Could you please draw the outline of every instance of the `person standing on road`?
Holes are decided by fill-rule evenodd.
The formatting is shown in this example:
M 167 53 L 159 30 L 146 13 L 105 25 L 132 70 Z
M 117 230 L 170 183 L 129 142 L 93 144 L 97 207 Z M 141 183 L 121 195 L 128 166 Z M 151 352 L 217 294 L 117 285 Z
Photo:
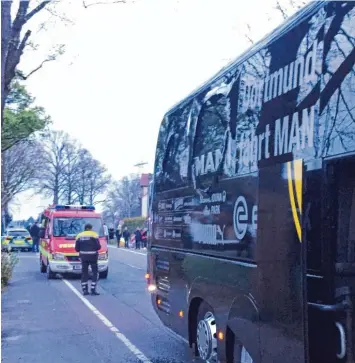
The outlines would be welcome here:
M 104 234 L 107 241 L 108 244 L 109 242 L 109 237 L 108 228 L 106 224 L 106 223 L 103 224 Z
M 145 228 L 143 228 L 142 233 L 142 238 L 143 248 L 145 248 L 146 250 L 147 246 L 147 229 Z
M 88 287 L 89 271 L 89 264 L 91 267 L 92 272 L 91 295 L 100 295 L 96 290 L 97 282 L 99 273 L 98 272 L 98 252 L 101 248 L 98 234 L 92 230 L 92 224 L 85 224 L 85 231 L 78 234 L 76 238 L 75 249 L 79 253 L 79 257 L 81 261 L 82 265 L 82 272 L 81 283 L 84 296 L 89 294 Z
M 117 246 L 119 249 L 120 245 L 120 240 L 122 236 L 121 229 L 121 225 L 118 225 L 116 231 Z
M 32 249 L 33 252 L 39 252 L 40 231 L 40 228 L 38 224 L 38 221 L 36 221 L 32 226 L 30 230 L 30 234 L 33 242 Z
M 129 242 L 130 234 L 127 227 L 126 226 L 123 232 L 123 237 L 125 241 L 125 248 L 129 248 Z
M 142 238 L 141 230 L 140 230 L 138 226 L 135 232 L 135 249 L 140 249 L 140 246 Z
M 109 233 L 109 240 L 113 240 L 115 237 L 115 232 L 113 227 L 110 227 L 108 231 Z

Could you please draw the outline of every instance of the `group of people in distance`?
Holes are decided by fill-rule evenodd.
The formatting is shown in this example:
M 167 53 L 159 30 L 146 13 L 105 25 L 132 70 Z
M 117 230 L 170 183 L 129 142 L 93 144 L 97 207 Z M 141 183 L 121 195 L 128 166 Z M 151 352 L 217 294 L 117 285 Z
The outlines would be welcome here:
M 117 245 L 117 247 L 120 247 L 120 243 L 123 238 L 124 241 L 124 246 L 125 248 L 129 248 L 129 242 L 131 238 L 131 234 L 126 226 L 123 230 L 122 232 L 122 226 L 120 225 L 119 224 L 115 231 L 111 227 L 109 230 L 110 239 L 113 239 L 113 237 L 116 237 Z M 139 249 L 148 247 L 147 246 L 147 228 L 140 229 L 142 228 L 137 227 L 135 232 L 134 233 L 135 245 L 135 249 Z

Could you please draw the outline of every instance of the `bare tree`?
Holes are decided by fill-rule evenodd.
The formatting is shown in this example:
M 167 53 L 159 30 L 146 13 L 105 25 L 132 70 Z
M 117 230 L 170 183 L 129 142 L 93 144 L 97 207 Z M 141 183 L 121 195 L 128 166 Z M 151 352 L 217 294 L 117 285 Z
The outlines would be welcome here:
M 64 146 L 64 151 L 65 157 L 63 171 L 63 198 L 67 204 L 71 204 L 75 201 L 76 197 L 75 192 L 75 185 L 77 180 L 78 172 L 78 164 L 80 159 L 79 156 L 79 147 L 75 139 L 70 142 L 66 142 Z
M 90 165 L 92 158 L 90 152 L 86 149 L 80 149 L 79 152 L 79 157 L 78 162 L 76 166 L 76 174 L 74 190 L 75 196 L 75 201 L 81 204 L 85 204 L 86 198 L 88 194 L 88 185 L 87 181 L 89 177 L 91 170 Z
M 105 205 L 105 210 L 109 208 L 112 210 L 116 210 L 120 218 L 132 217 L 140 215 L 140 192 L 141 194 L 140 185 L 140 180 L 138 176 L 133 174 L 128 177 L 126 176 L 117 182 L 113 183 L 112 188 L 108 194 L 107 199 Z
M 101 203 L 103 201 L 97 201 L 97 197 L 103 194 L 107 188 L 110 183 L 111 179 L 107 172 L 106 168 L 96 160 L 92 158 L 90 165 L 91 171 L 88 176 L 87 182 L 88 186 L 88 193 L 87 200 L 90 205 Z
M 18 194 L 32 188 L 36 185 L 41 168 L 42 165 L 43 151 L 41 144 L 37 141 L 30 141 L 26 140 L 19 143 L 14 147 L 2 153 L 2 158 L 5 160 L 3 173 L 4 177 L 2 182 L 1 195 L 1 201 L 2 209 L 6 209 L 8 205 L 14 198 Z
M 61 131 L 53 131 L 44 143 L 44 148 L 45 150 L 41 169 L 41 173 L 38 185 L 39 192 L 48 197 L 53 197 L 53 203 L 57 204 L 65 194 L 66 179 L 65 178 L 65 170 L 67 163 L 67 149 L 70 142 L 69 135 Z
M 118 208 L 115 205 L 114 201 L 112 201 L 108 199 L 106 199 L 104 203 L 104 209 L 102 215 L 103 215 L 103 219 L 107 222 L 105 223 L 111 224 L 115 227 L 117 225 L 120 215 Z
M 78 154 L 78 159 L 75 168 L 75 182 L 73 191 L 75 195 L 75 201 L 81 204 L 88 204 L 92 205 L 101 202 L 97 201 L 97 197 L 101 195 L 106 189 L 110 182 L 110 177 L 107 173 L 107 169 L 95 159 L 94 159 L 89 151 L 85 149 L 81 149 Z
M 88 150 L 81 147 L 77 140 L 69 138 L 69 135 L 61 131 L 52 131 L 44 143 L 44 152 L 43 163 L 38 183 L 38 189 L 40 193 L 53 198 L 53 205 L 62 202 L 69 204 L 77 203 L 84 204 L 96 204 L 100 202 L 97 199 L 106 189 L 110 182 L 110 178 L 105 167 L 101 165 L 98 161 L 94 159 Z

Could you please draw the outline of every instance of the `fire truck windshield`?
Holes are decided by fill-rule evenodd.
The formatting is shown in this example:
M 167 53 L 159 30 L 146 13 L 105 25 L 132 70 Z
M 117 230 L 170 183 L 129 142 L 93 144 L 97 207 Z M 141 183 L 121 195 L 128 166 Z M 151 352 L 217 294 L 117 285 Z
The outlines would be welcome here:
M 53 237 L 71 237 L 75 238 L 76 235 L 84 230 L 84 226 L 88 223 L 93 226 L 93 231 L 97 232 L 100 237 L 104 236 L 103 226 L 101 218 L 86 217 L 88 218 L 76 217 L 71 218 L 69 217 L 55 217 L 53 223 Z

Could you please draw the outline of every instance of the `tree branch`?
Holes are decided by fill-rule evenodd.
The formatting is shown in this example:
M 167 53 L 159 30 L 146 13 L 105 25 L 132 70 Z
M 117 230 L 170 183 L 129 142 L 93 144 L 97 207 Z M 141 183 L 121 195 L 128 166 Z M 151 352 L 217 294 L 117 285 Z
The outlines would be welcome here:
M 41 64 L 27 74 L 26 76 L 22 74 L 19 74 L 22 80 L 26 80 L 32 75 L 42 68 L 45 63 L 48 62 L 52 61 L 56 59 L 55 57 L 48 57 L 48 58 L 41 62 Z
M 105 200 L 102 200 L 94 202 L 94 205 L 100 204 L 106 202 L 106 198 Z
M 275 9 L 278 10 L 279 10 L 282 15 L 284 20 L 286 20 L 288 17 L 288 15 L 285 10 L 281 5 L 279 1 L 277 1 L 276 4 Z
M 34 15 L 40 11 L 47 5 L 51 2 L 51 0 L 47 0 L 42 2 L 38 5 L 38 6 L 27 14 L 24 18 L 24 23 L 25 23 L 31 19 Z
M 15 70 L 20 60 L 20 58 L 22 54 L 26 44 L 31 34 L 31 30 L 27 30 L 17 50 L 15 44 L 13 44 L 12 52 L 9 50 L 5 66 L 5 77 L 4 84 L 5 90 L 8 90 L 10 84 L 15 75 Z M 10 42 L 14 42 L 13 38 Z
M 85 0 L 83 0 L 83 4 L 84 8 L 87 8 L 94 5 L 106 5 L 118 3 L 125 3 L 128 1 L 124 0 L 115 0 L 111 2 L 103 1 L 96 2 L 91 4 L 86 4 Z
M 250 42 L 253 46 L 254 42 L 251 37 L 247 34 L 245 34 L 245 36 L 249 42 Z M 249 32 L 251 32 L 251 28 L 249 24 L 247 24 L 247 29 L 248 27 Z
M 25 19 L 26 15 L 29 5 L 29 0 L 25 1 L 20 1 L 19 7 L 15 18 L 12 27 L 12 37 L 13 39 L 15 35 L 21 31 L 22 27 L 25 23 Z

